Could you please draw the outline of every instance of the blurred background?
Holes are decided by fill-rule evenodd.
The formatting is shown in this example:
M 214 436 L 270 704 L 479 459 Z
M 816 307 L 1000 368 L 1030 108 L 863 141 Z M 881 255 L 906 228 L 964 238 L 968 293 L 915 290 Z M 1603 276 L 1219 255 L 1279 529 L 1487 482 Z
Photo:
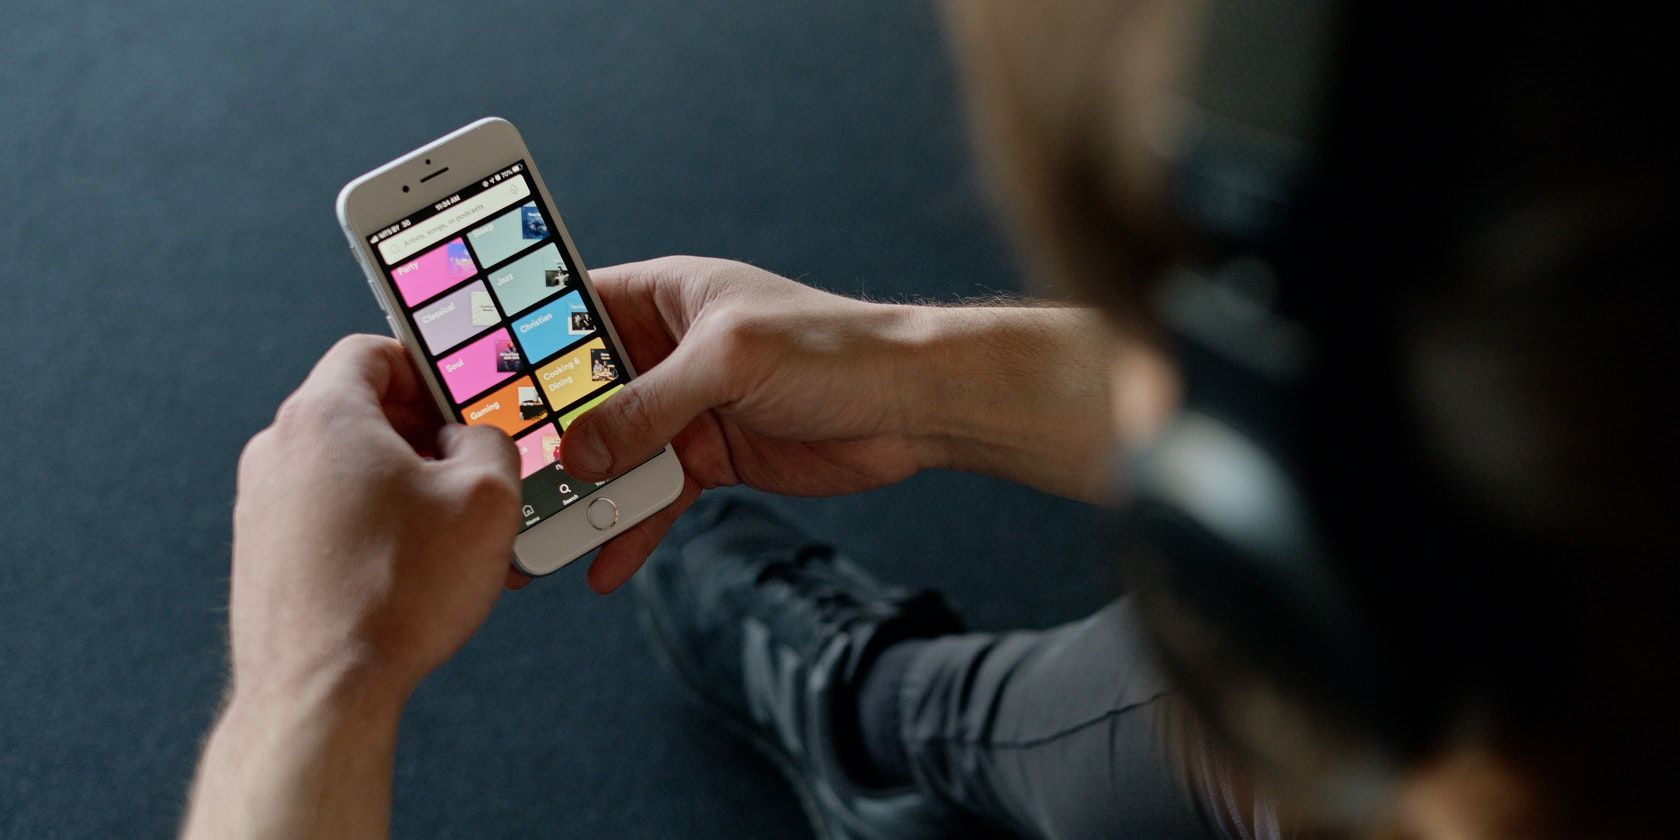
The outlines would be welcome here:
M 0 56 L 0 275 L 0 383 L 0 751 L 0 837 L 166 836 L 176 829 L 192 767 L 225 681 L 225 604 L 233 472 L 239 449 L 335 338 L 385 327 L 336 225 L 332 201 L 343 182 L 481 115 L 505 116 L 522 129 L 588 266 L 683 252 L 738 259 L 845 294 L 946 299 L 1024 288 L 970 154 L 951 62 L 932 4 L 891 0 L 757 4 L 703 0 L 233 4 L 177 2 L 25 3 L 6 11 L 13 36 Z M 398 837 L 798 837 L 808 833 L 790 791 L 749 749 L 710 727 L 645 647 L 628 592 L 602 599 L 585 590 L 580 563 L 503 600 L 481 634 L 418 692 L 405 717 L 396 777 L 395 828 Z M 871 495 L 778 502 L 890 580 L 940 587 L 978 629 L 1044 626 L 1077 617 L 1109 599 L 1113 586 L 1091 543 L 1092 510 L 995 481 L 933 473 Z

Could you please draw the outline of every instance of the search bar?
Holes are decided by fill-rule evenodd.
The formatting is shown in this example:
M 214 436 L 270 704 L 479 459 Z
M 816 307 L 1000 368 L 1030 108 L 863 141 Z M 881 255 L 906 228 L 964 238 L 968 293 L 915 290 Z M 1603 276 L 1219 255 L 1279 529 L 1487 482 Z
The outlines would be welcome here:
M 528 197 L 530 193 L 524 177 L 514 177 L 508 181 L 484 191 L 432 217 L 419 225 L 381 242 L 378 247 L 386 262 L 393 265 L 403 259 L 453 235 L 467 226 Z

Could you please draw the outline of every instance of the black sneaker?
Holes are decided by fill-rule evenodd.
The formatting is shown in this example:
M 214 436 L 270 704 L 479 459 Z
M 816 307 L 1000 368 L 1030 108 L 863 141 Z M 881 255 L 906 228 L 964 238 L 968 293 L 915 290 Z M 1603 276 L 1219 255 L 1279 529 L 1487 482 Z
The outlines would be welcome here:
M 765 506 L 732 497 L 704 500 L 680 520 L 635 578 L 644 622 L 659 658 L 695 692 L 711 712 L 765 753 L 794 787 L 818 837 L 827 840 L 900 840 L 974 835 L 976 826 L 965 816 L 914 788 L 872 789 L 856 781 L 857 759 L 836 729 L 848 726 L 855 678 L 879 650 L 894 641 L 961 631 L 960 622 L 936 595 L 888 588 L 826 546 L 812 541 Z

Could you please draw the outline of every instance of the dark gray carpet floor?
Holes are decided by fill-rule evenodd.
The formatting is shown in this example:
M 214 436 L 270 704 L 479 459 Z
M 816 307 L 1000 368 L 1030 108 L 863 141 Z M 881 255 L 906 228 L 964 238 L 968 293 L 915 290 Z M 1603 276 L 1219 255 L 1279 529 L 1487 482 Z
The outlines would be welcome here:
M 331 201 L 344 181 L 438 134 L 490 113 L 523 128 L 589 265 L 684 252 L 741 259 L 841 292 L 946 298 L 1021 288 L 1020 276 L 990 212 L 968 150 L 949 58 L 932 7 L 921 2 L 761 3 L 680 0 L 501 3 L 180 2 L 12 3 L 0 63 L 0 383 L 0 837 L 23 838 L 165 836 L 175 828 L 194 757 L 222 686 L 229 511 L 236 453 L 323 350 L 340 335 L 383 327 L 335 224 Z M 504 599 L 481 634 L 418 693 L 405 719 L 396 780 L 396 831 L 403 837 L 797 837 L 807 833 L 791 795 L 749 750 L 708 727 L 646 651 L 628 596 L 594 597 L 574 567 Z M 935 473 L 862 497 L 781 503 L 886 576 L 942 587 L 979 628 L 1047 625 L 1101 604 L 1112 585 L 1092 553 L 1089 510 L 995 481 Z

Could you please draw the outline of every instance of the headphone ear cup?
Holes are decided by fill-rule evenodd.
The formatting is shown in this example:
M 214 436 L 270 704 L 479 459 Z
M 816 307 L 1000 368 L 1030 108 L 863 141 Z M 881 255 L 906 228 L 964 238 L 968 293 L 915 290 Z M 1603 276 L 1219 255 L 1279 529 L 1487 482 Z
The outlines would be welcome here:
M 1191 411 L 1184 414 L 1155 444 L 1127 464 L 1125 506 L 1116 526 L 1115 546 L 1127 584 L 1168 669 L 1210 727 L 1272 781 L 1350 818 L 1381 803 L 1394 765 L 1368 715 L 1381 708 L 1379 660 L 1370 649 L 1348 593 L 1336 580 L 1299 494 L 1278 460 L 1219 420 Z

